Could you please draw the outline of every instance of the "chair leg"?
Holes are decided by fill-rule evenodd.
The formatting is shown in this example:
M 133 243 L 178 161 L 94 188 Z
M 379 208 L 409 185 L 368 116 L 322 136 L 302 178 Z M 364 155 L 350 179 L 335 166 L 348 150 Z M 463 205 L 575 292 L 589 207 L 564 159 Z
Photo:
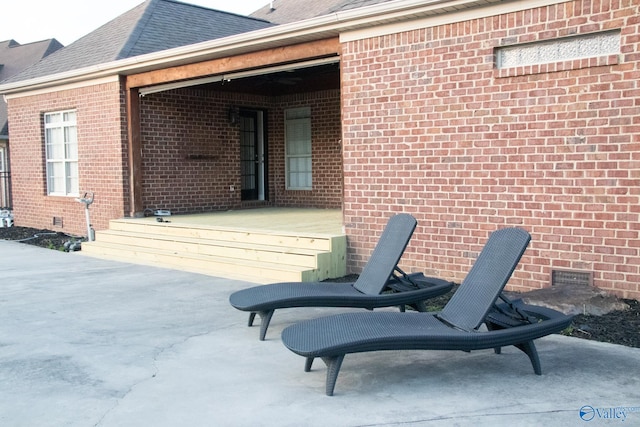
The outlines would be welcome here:
M 327 366 L 326 387 L 325 391 L 327 396 L 333 396 L 335 386 L 340 369 L 345 355 L 338 355 L 340 356 L 326 357 L 321 358 Z
M 542 374 L 540 361 L 535 345 L 533 341 L 528 341 L 528 342 L 514 345 L 526 354 L 527 354 L 532 364 L 535 374 L 540 375 Z
M 260 340 L 263 341 L 265 340 L 266 333 L 271 320 L 273 314 L 275 310 L 268 310 L 266 311 L 261 311 L 257 313 L 260 317 L 261 318 L 260 333 Z
M 251 312 L 249 316 L 248 324 L 248 328 L 249 327 L 253 326 L 253 324 L 256 314 L 256 312 Z
M 426 305 L 424 301 L 419 301 L 411 305 L 415 310 L 419 312 L 427 312 L 428 310 Z
M 495 328 L 494 325 L 490 322 L 485 322 L 485 324 L 488 330 L 490 331 L 494 330 L 503 329 L 496 326 Z M 501 347 L 495 347 L 494 349 L 494 353 L 497 354 L 501 354 Z
M 304 367 L 305 372 L 310 372 L 311 370 L 314 359 L 314 357 L 307 357 L 305 363 L 305 369 Z

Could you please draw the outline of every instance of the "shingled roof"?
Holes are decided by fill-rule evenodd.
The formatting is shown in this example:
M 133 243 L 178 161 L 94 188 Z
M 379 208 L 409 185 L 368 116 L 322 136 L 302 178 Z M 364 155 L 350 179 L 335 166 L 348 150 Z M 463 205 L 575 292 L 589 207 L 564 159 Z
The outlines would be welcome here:
M 5 82 L 17 82 L 101 64 L 145 54 L 188 45 L 269 27 L 275 25 L 263 20 L 206 8 L 173 0 L 148 0 L 64 48 L 32 67 L 10 78 Z
M 254 12 L 250 16 L 256 18 L 263 19 L 278 24 L 284 24 L 322 16 L 341 11 L 363 7 L 390 1 L 391 0 L 274 0 L 269 4 Z
M 21 44 L 14 40 L 9 40 L 0 42 L 0 81 L 5 80 L 31 66 L 64 46 L 55 39 L 48 39 L 46 40 L 25 44 Z M 0 138 L 7 137 L 8 133 L 7 118 L 7 107 L 6 103 L 0 101 Z

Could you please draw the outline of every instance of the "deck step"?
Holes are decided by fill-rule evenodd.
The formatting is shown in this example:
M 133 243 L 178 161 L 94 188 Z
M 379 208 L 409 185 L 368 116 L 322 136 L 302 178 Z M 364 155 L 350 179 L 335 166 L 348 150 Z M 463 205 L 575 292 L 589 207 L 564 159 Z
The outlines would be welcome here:
M 110 229 L 96 232 L 96 241 L 82 243 L 82 254 L 115 260 L 177 269 L 215 276 L 261 283 L 269 283 L 283 281 L 314 281 L 346 275 L 346 237 L 342 235 L 321 235 L 317 234 L 301 235 L 292 233 L 181 224 L 138 222 L 127 220 L 115 220 L 110 222 Z
M 125 220 L 115 220 L 110 222 L 109 230 L 116 231 L 130 231 L 147 235 L 160 235 L 169 236 L 177 239 L 182 238 L 191 238 L 204 239 L 228 242 L 241 242 L 257 244 L 278 245 L 302 248 L 312 250 L 332 250 L 331 242 L 326 235 L 320 235 L 311 233 L 302 235 L 294 233 L 278 232 L 268 232 L 247 228 L 238 228 L 207 226 L 188 224 L 160 223 L 154 222 L 142 222 L 138 224 L 133 221 Z

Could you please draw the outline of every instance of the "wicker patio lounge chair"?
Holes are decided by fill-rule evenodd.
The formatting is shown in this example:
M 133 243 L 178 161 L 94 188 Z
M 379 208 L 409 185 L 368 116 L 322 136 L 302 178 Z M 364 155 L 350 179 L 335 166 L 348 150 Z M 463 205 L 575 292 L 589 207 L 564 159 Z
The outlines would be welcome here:
M 407 304 L 419 311 L 426 311 L 424 300 L 446 293 L 452 288 L 453 283 L 442 279 L 426 277 L 421 273 L 406 274 L 399 269 L 397 265 L 416 227 L 416 219 L 408 214 L 397 214 L 390 218 L 369 260 L 356 281 L 352 283 L 311 282 L 307 283 L 296 282 L 278 283 L 253 287 L 233 293 L 229 299 L 231 305 L 240 310 L 250 312 L 248 325 L 252 326 L 257 313 L 261 319 L 260 340 L 264 340 L 272 315 L 276 309 L 299 307 L 347 307 L 371 309 L 382 307 L 399 306 L 402 312 Z
M 493 233 L 461 285 L 440 313 L 398 313 L 390 312 L 354 313 L 329 316 L 299 323 L 285 328 L 282 334 L 283 344 L 292 351 L 306 358 L 305 371 L 310 371 L 314 358 L 321 358 L 327 364 L 326 395 L 332 395 L 345 354 L 383 350 L 460 350 L 467 351 L 492 348 L 499 354 L 500 347 L 513 345 L 528 355 L 536 374 L 541 375 L 539 358 L 533 340 L 560 331 L 569 325 L 572 318 L 556 311 L 541 307 L 510 302 L 495 304 L 505 286 L 528 244 L 531 236 L 520 228 L 506 228 Z M 487 330 L 478 330 L 483 323 L 487 325 Z

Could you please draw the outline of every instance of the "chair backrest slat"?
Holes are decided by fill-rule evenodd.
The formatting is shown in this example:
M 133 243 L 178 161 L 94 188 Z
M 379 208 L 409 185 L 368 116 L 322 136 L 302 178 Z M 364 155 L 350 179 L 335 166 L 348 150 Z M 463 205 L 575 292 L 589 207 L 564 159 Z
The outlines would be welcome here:
M 505 228 L 493 232 L 467 275 L 455 293 L 438 316 L 446 322 L 460 329 L 468 331 L 477 329 L 484 321 L 487 314 L 506 285 L 529 243 L 531 236 L 527 231 L 520 228 Z
M 381 293 L 403 254 L 417 225 L 416 219 L 411 214 L 396 214 L 390 218 L 370 258 L 356 282 L 354 284 L 354 288 L 365 294 L 372 295 L 376 295 Z

